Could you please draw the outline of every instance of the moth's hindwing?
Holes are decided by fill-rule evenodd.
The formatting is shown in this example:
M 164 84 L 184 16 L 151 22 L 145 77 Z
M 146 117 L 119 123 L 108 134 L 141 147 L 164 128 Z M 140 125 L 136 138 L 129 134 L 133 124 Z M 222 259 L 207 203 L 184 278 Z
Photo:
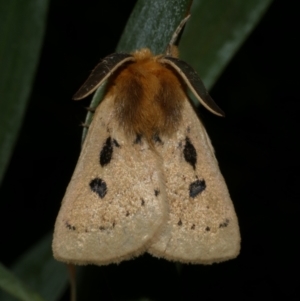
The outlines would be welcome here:
M 101 265 L 128 259 L 145 251 L 153 238 L 167 218 L 166 200 L 160 165 L 156 154 L 150 150 L 146 141 L 134 138 L 130 140 L 118 126 L 115 116 L 113 96 L 107 96 L 97 109 L 92 122 L 73 176 L 67 190 L 56 222 L 53 243 L 54 258 L 61 261 L 78 264 L 94 264 Z
M 208 264 L 233 258 L 238 255 L 240 247 L 240 236 L 237 218 L 225 183 L 218 166 L 211 143 L 205 130 L 187 99 L 186 99 L 182 113 L 183 114 L 182 123 L 173 139 L 162 139 L 163 143 L 157 146 L 158 151 L 163 159 L 163 165 L 165 176 L 167 195 L 170 211 L 168 220 L 154 242 L 147 251 L 153 255 L 171 260 L 183 262 Z

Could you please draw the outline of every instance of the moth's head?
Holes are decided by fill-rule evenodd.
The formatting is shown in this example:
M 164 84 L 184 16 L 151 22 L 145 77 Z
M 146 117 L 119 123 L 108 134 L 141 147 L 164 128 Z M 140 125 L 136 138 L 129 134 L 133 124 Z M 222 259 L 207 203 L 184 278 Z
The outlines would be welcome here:
M 183 19 L 175 31 L 170 41 L 164 54 L 155 56 L 148 48 L 140 49 L 130 54 L 120 53 L 115 53 L 108 56 L 99 64 L 96 67 L 92 72 L 90 76 L 74 96 L 73 99 L 78 100 L 87 96 L 93 92 L 104 83 L 104 81 L 108 79 L 118 71 L 128 68 L 129 74 L 133 75 L 138 73 L 142 75 L 156 74 L 160 73 L 160 78 L 162 82 L 165 82 L 165 78 L 170 78 L 170 76 L 161 76 L 167 72 L 163 72 L 166 68 L 174 73 L 177 77 L 181 78 L 204 107 L 213 113 L 220 116 L 224 116 L 224 112 L 218 107 L 208 93 L 201 80 L 194 69 L 186 63 L 178 58 L 178 49 L 176 45 L 180 37 L 183 28 L 190 16 L 189 14 L 187 17 Z
M 131 55 L 135 57 L 135 60 L 145 60 L 149 59 L 153 57 L 153 54 L 150 49 L 146 48 L 141 48 L 143 49 L 137 50 L 131 53 Z
M 150 59 L 158 60 L 162 57 L 167 55 L 168 54 L 159 55 L 155 56 L 151 51 L 149 48 L 142 48 L 131 53 L 131 54 L 135 59 L 136 61 L 140 61 Z M 179 57 L 179 52 L 178 47 L 174 45 L 170 45 L 170 53 L 168 56 L 174 57 L 177 58 Z

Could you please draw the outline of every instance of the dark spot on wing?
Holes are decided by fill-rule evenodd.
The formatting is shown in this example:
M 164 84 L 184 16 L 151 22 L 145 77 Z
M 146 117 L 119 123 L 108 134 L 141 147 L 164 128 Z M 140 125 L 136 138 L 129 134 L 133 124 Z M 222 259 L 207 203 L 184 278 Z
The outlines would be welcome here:
M 77 227 L 73 226 L 67 222 L 65 223 L 66 227 L 70 230 L 74 230 L 73 231 L 77 229 L 75 228 Z
M 126 213 L 126 217 L 128 217 L 130 214 L 128 210 Z
M 92 191 L 98 194 L 100 198 L 104 198 L 107 192 L 107 186 L 105 181 L 99 178 L 96 178 L 92 180 L 91 181 L 89 184 Z
M 159 189 L 155 189 L 154 192 L 155 196 L 158 196 L 160 192 L 160 190 Z
M 194 223 L 191 227 L 192 231 L 193 230 L 195 229 L 195 225 Z
M 220 223 L 219 228 L 224 228 L 228 226 L 229 222 L 229 220 L 227 219 L 222 223 Z
M 181 219 L 180 219 L 177 224 L 179 225 L 177 226 L 181 226 L 182 224 L 182 223 Z
M 104 232 L 105 228 L 104 226 L 100 226 L 99 228 L 102 232 L 103 230 Z
M 113 221 L 112 227 L 114 228 L 116 223 L 114 222 Z
M 189 187 L 189 193 L 190 197 L 194 198 L 203 191 L 205 190 L 206 186 L 205 180 L 197 180 L 193 182 L 192 182 Z
M 210 231 L 210 227 L 207 226 L 205 229 L 207 232 Z
M 133 143 L 136 144 L 141 144 L 142 136 L 141 134 L 137 134 L 135 139 Z
M 183 151 L 184 157 L 187 163 L 189 163 L 193 168 L 195 170 L 197 159 L 197 153 L 195 148 L 188 137 L 186 137 L 185 142 L 184 150 Z
M 153 137 L 153 141 L 156 143 L 163 144 L 162 140 L 161 139 L 158 134 L 155 134 Z
M 144 206 L 145 204 L 144 198 L 143 200 L 141 197 L 141 206 Z
M 113 152 L 113 148 L 112 141 L 111 137 L 108 137 L 106 140 L 100 153 L 100 164 L 102 167 L 106 165 L 111 161 Z
M 117 147 L 120 147 L 120 145 L 116 139 L 113 139 L 113 145 Z

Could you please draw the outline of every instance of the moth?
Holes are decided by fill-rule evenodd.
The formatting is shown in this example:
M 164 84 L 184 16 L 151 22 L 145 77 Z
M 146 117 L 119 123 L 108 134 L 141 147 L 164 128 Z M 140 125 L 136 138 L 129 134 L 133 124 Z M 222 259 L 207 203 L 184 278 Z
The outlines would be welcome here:
M 197 116 L 187 94 L 188 88 L 206 109 L 217 115 L 223 115 L 222 111 L 211 98 L 196 72 L 185 62 L 176 57 L 175 42 L 178 35 L 188 18 L 187 16 L 180 24 L 173 36 L 165 55 L 153 55 L 149 49 L 141 49 L 130 54 L 116 53 L 107 56 L 98 64 L 84 84 L 74 96 L 75 100 L 86 97 L 107 81 L 106 93 L 101 103 L 96 110 L 89 128 L 77 165 L 62 202 L 55 226 L 53 242 L 53 252 L 56 259 L 67 263 L 103 265 L 127 260 L 146 252 L 158 257 L 185 263 L 209 264 L 235 258 L 240 251 L 240 236 L 238 223 L 234 208 L 224 180 L 219 169 L 210 140 L 203 125 Z

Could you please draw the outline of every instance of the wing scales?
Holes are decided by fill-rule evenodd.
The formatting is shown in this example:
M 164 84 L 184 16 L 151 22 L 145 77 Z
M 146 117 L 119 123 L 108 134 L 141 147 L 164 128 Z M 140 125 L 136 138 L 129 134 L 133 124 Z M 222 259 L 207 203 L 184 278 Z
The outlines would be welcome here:
M 133 138 L 131 142 L 119 128 L 114 117 L 114 109 L 112 96 L 103 100 L 95 114 L 74 173 L 66 193 L 56 222 L 53 245 L 54 255 L 58 260 L 80 264 L 106 264 L 128 259 L 145 251 L 150 242 L 165 220 L 167 212 L 161 171 L 156 154 L 150 150 L 146 142 L 135 143 Z M 106 155 L 105 160 L 100 161 L 100 157 Z
M 149 249 L 150 254 L 172 260 L 191 263 L 199 263 L 208 264 L 223 261 L 237 256 L 240 248 L 240 237 L 237 219 L 227 188 L 218 166 L 211 143 L 202 124 L 187 99 L 183 111 L 182 124 L 173 139 L 162 140 L 165 142 L 157 148 L 163 159 L 166 182 L 167 199 L 170 207 L 169 217 L 167 222 Z M 188 147 L 187 140 L 192 144 L 196 151 L 196 161 L 194 165 L 184 154 Z

